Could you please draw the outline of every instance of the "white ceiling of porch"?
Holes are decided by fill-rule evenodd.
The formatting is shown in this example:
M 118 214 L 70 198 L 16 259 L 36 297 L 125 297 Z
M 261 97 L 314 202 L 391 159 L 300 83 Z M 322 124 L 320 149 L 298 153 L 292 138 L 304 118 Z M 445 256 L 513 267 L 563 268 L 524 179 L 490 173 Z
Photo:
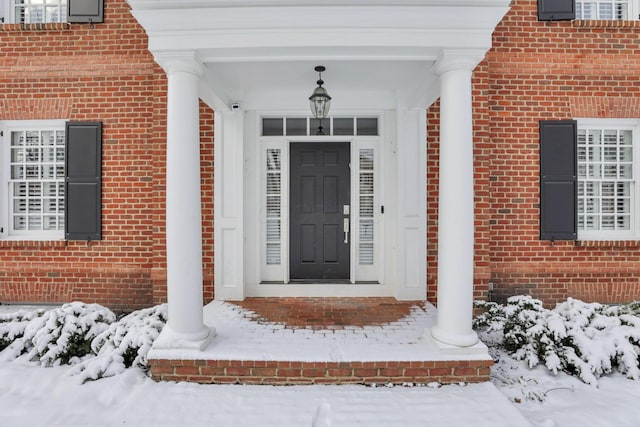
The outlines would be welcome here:
M 318 75 L 314 70 L 315 65 L 323 65 L 327 68 L 322 77 L 325 82 L 325 87 L 333 98 L 333 109 L 347 109 L 362 108 L 365 104 L 372 108 L 393 108 L 398 103 L 417 99 L 413 91 L 407 91 L 408 87 L 415 89 L 428 82 L 432 77 L 433 61 L 345 61 L 316 59 L 317 60 L 255 62 L 219 62 L 206 64 L 209 71 L 208 79 L 216 86 L 218 95 L 229 100 L 242 102 L 244 107 L 254 109 L 268 102 L 271 108 L 293 109 L 308 108 L 307 98 L 315 87 Z

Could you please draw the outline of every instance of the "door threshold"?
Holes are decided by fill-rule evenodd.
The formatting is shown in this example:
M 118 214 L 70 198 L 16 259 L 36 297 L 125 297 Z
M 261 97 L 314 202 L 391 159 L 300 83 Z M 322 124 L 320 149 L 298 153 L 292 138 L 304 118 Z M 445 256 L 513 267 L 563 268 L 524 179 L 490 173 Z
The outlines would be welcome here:
M 350 280 L 346 279 L 290 279 L 289 284 L 346 284 L 344 285 L 352 284 Z
M 339 285 L 378 285 L 381 283 L 377 281 L 357 281 L 354 283 L 348 280 L 342 279 L 291 279 L 287 284 L 283 281 L 263 281 L 259 284 L 272 285 L 301 285 L 299 284 L 308 285 L 323 285 L 327 284 L 332 285 L 338 284 Z

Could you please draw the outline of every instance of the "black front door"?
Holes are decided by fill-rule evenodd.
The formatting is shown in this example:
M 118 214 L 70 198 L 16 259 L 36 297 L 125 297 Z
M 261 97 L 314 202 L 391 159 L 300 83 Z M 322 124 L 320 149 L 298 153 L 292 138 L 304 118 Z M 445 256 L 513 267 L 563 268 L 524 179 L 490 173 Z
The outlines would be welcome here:
M 290 149 L 290 279 L 295 280 L 348 280 L 350 273 L 350 233 L 345 233 L 344 219 L 349 220 L 350 190 L 350 144 L 346 142 L 325 142 L 321 143 L 292 143 Z

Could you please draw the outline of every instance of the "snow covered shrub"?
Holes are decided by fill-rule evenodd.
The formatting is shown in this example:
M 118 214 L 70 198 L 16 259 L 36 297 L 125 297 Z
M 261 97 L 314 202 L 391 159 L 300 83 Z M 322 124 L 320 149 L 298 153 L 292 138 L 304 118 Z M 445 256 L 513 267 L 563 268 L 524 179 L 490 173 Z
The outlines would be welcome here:
M 97 356 L 78 365 L 72 373 L 79 375 L 82 382 L 115 375 L 121 373 L 127 368 L 134 366 L 143 369 L 147 369 L 147 355 L 154 341 L 163 329 L 167 319 L 167 304 L 153 307 L 133 312 L 114 323 L 93 339 L 91 346 L 93 351 Z
M 116 315 L 108 309 L 97 304 L 85 304 L 77 301 L 51 310 L 23 311 L 7 314 L 0 314 L 0 350 L 3 359 L 9 360 L 24 355 L 28 360 L 37 361 L 43 366 L 55 366 L 64 364 L 77 365 L 71 373 L 78 374 L 82 381 L 116 375 L 131 366 L 147 369 L 147 355 L 154 341 L 159 335 L 167 320 L 167 304 L 133 312 L 116 322 Z
M 86 304 L 79 302 L 72 302 L 53 309 L 28 315 L 18 322 L 11 322 L 16 328 L 12 335 L 12 341 L 3 352 L 8 358 L 15 358 L 26 353 L 28 360 L 39 361 L 42 366 L 56 366 L 62 364 L 73 364 L 77 363 L 91 352 L 91 341 L 105 330 L 116 319 L 115 314 L 108 309 L 98 304 Z
M 13 342 L 24 335 L 25 328 L 30 321 L 37 317 L 42 316 L 45 312 L 45 310 L 39 309 L 40 310 L 28 311 L 21 310 L 13 313 L 0 314 L 0 352 L 6 348 Z
M 618 306 L 606 306 L 596 303 L 586 303 L 570 298 L 565 302 L 560 304 L 553 310 L 544 309 L 541 302 L 530 297 L 519 296 L 510 298 L 505 306 L 492 303 L 480 303 L 486 309 L 475 321 L 475 327 L 493 331 L 503 330 L 503 346 L 518 360 L 525 360 L 530 368 L 542 363 L 553 373 L 563 371 L 578 377 L 588 384 L 597 385 L 597 378 L 616 370 L 631 379 L 640 379 L 640 302 Z
M 525 296 L 514 296 L 509 298 L 507 305 L 504 306 L 493 302 L 478 302 L 476 305 L 486 310 L 475 319 L 475 328 L 485 327 L 491 330 L 503 331 L 504 335 L 503 344 L 506 350 L 513 353 L 528 342 L 527 331 L 538 323 L 540 319 L 548 310 L 544 309 L 541 301 L 534 299 L 530 296 Z

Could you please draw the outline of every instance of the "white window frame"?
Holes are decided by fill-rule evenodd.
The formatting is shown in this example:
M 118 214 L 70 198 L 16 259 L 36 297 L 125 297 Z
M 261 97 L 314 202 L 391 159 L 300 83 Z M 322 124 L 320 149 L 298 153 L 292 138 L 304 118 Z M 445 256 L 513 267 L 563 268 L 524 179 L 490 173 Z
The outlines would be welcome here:
M 52 23 L 67 22 L 67 10 L 68 0 L 25 0 L 24 6 L 28 8 L 38 6 L 46 7 L 47 3 L 49 8 L 59 8 L 59 20 L 56 21 L 46 20 L 47 14 L 45 13 L 42 21 L 30 21 L 28 20 L 24 22 L 17 21 L 15 13 L 16 9 L 16 6 L 21 6 L 22 4 L 16 5 L 15 0 L 0 0 L 0 16 L 3 16 L 5 19 L 4 23 L 23 23 L 27 24 L 32 23 Z
M 44 230 L 31 231 L 13 230 L 10 211 L 12 207 L 11 200 L 10 182 L 11 176 L 10 166 L 11 158 L 11 136 L 12 132 L 21 131 L 60 131 L 65 132 L 65 126 L 66 120 L 19 120 L 17 121 L 6 121 L 0 122 L 0 129 L 3 133 L 0 137 L 0 207 L 0 226 L 3 230 L 0 233 L 0 239 L 5 240 L 59 240 L 64 239 L 64 229 L 48 231 Z
M 591 19 L 600 20 L 600 19 L 607 20 L 627 20 L 631 21 L 640 19 L 638 15 L 640 9 L 639 0 L 576 0 L 576 19 L 583 20 L 593 20 Z M 615 14 L 615 6 L 619 4 L 628 4 L 628 16 L 623 19 L 616 19 Z M 595 7 L 596 17 L 589 17 L 585 18 L 584 15 L 579 13 L 579 11 L 584 11 L 584 7 L 582 5 L 586 3 L 595 3 Z M 614 17 L 610 18 L 600 16 L 600 4 L 613 4 L 613 9 Z
M 593 129 L 601 129 L 632 130 L 632 180 L 630 186 L 630 209 L 631 213 L 630 218 L 630 229 L 617 231 L 607 230 L 590 230 L 578 229 L 578 240 L 640 240 L 640 128 L 640 120 L 636 119 L 603 119 L 583 118 L 577 120 L 577 124 L 578 130 Z M 580 180 L 580 176 L 578 176 L 578 183 Z

